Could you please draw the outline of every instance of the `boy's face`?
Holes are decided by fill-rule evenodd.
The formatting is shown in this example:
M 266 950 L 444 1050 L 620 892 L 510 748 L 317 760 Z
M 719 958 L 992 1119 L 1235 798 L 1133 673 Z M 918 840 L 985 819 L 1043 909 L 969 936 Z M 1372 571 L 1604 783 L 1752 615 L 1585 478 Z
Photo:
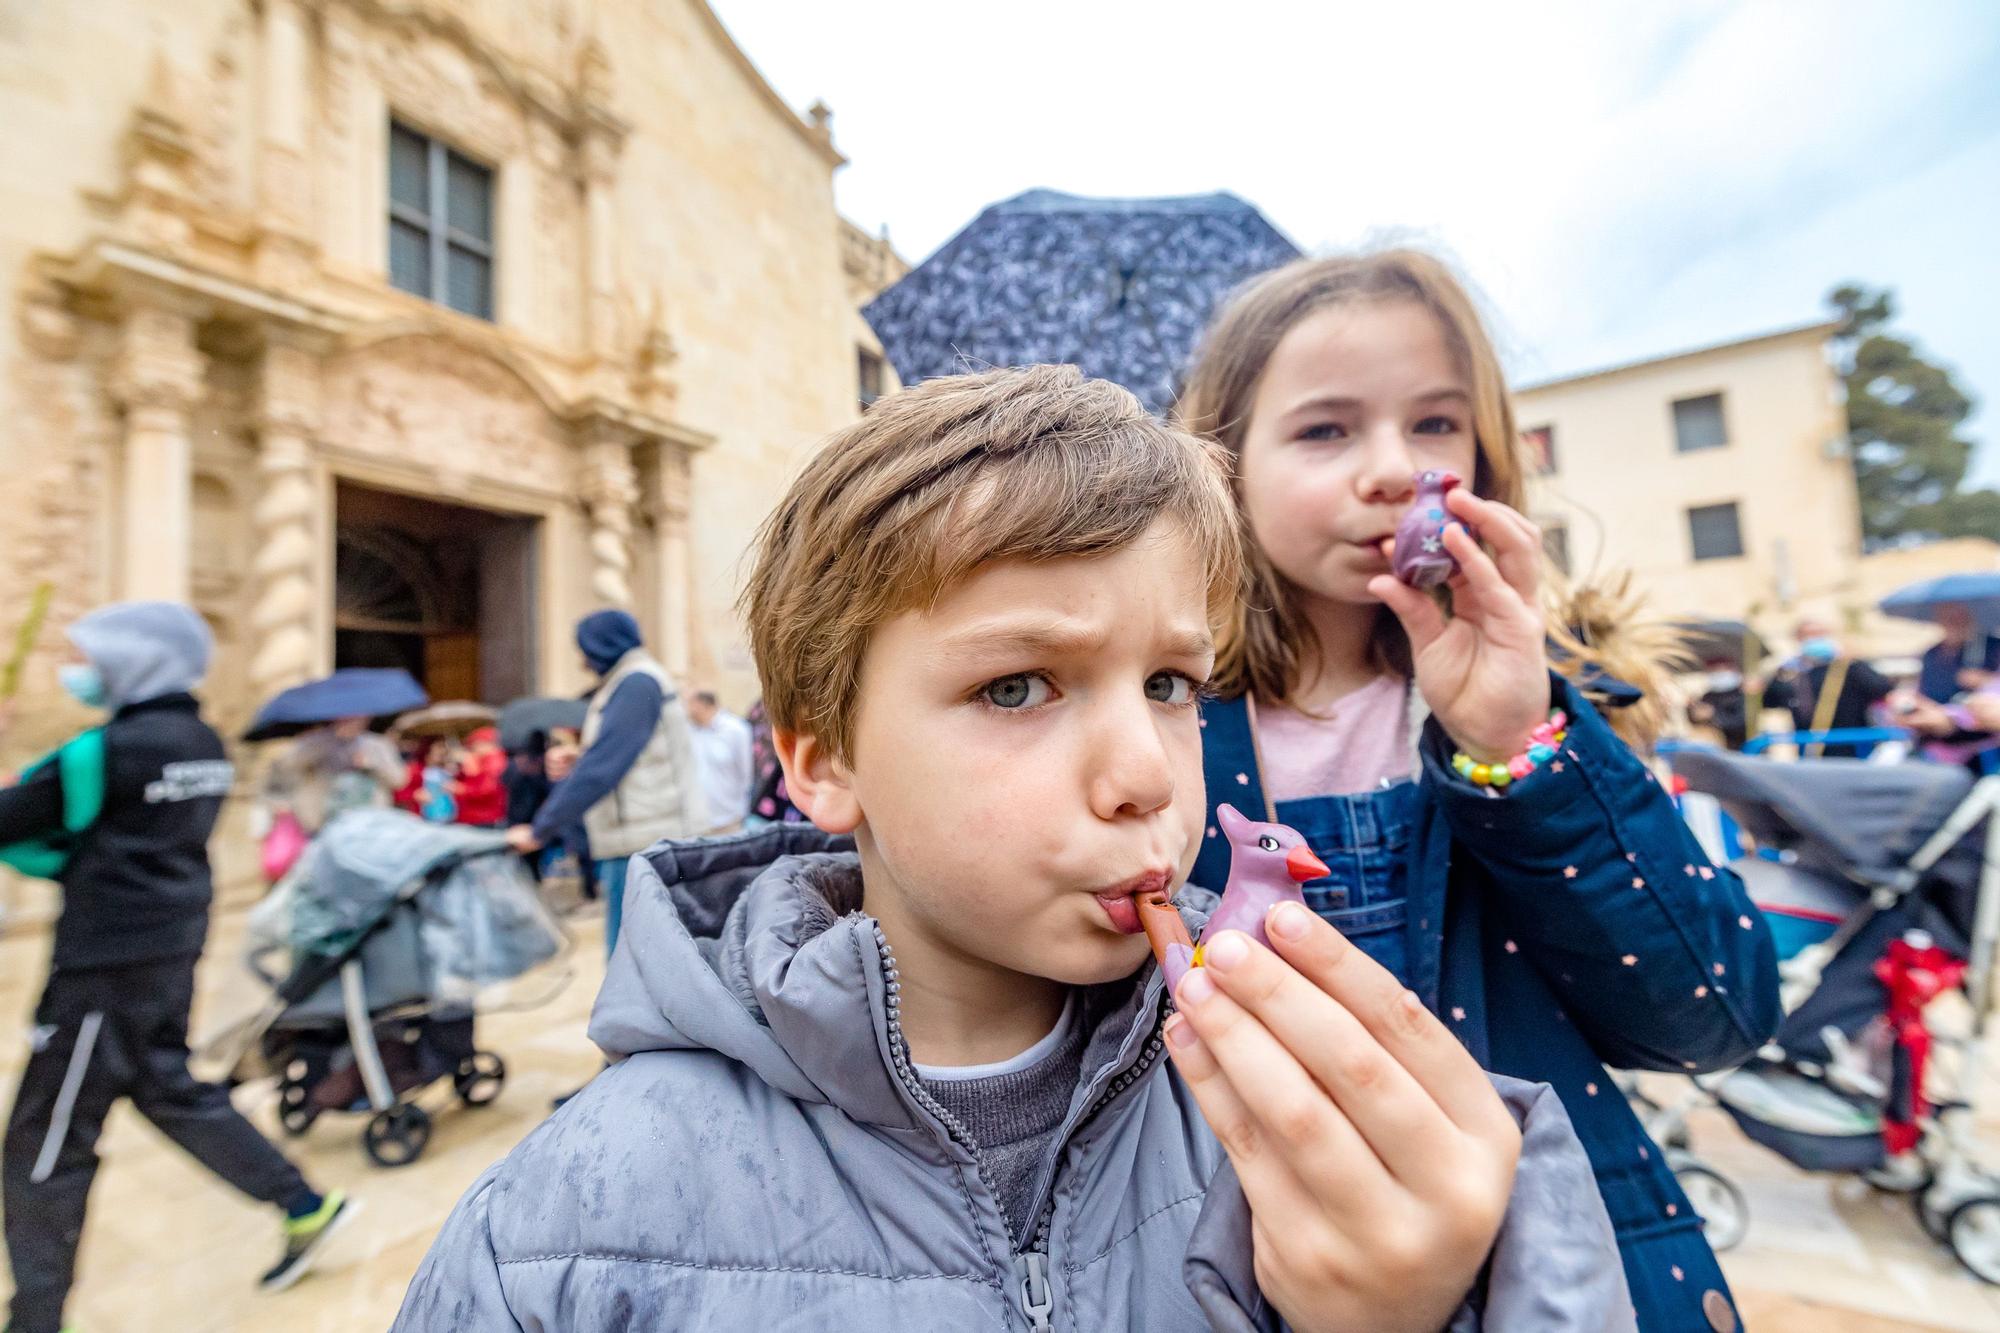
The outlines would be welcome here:
M 1135 891 L 1179 884 L 1197 851 L 1206 812 L 1196 698 L 1214 663 L 1201 562 L 1176 523 L 1162 519 L 1131 545 L 1110 555 L 985 566 L 928 611 L 904 613 L 875 632 L 864 663 L 850 764 L 820 761 L 829 781 L 811 783 L 811 815 L 825 828 L 855 828 L 861 852 L 868 910 L 882 923 L 906 968 L 921 957 L 964 975 L 1005 972 L 1085 985 L 1129 975 L 1149 952 L 1130 900 Z

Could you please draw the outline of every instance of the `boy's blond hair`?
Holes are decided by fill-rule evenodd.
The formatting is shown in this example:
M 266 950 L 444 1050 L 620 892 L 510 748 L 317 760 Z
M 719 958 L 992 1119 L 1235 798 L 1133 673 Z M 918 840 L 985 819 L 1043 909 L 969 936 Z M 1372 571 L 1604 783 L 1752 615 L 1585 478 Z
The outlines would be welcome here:
M 989 562 L 1106 554 L 1132 543 L 1162 516 L 1178 521 L 1201 562 L 1211 623 L 1224 613 L 1240 578 L 1240 551 L 1233 505 L 1215 448 L 1149 415 L 1132 394 L 1109 382 L 1087 379 L 1073 366 L 1033 366 L 930 380 L 878 401 L 862 419 L 823 442 L 759 533 L 754 569 L 741 600 L 770 722 L 779 731 L 811 733 L 841 759 L 851 758 L 852 724 L 865 651 L 875 628 L 904 611 L 926 608 Z

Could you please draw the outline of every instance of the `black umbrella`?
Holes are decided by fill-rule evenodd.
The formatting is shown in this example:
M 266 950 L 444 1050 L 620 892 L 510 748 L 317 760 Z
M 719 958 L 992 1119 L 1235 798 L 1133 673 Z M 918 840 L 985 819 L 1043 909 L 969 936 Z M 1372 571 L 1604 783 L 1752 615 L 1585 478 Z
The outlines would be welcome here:
M 536 733 L 546 733 L 558 728 L 582 729 L 588 706 L 586 700 L 555 697 L 528 697 L 513 701 L 500 710 L 498 722 L 502 747 L 511 753 L 525 749 Z
M 1217 302 L 1245 279 L 1298 257 L 1300 252 L 1251 205 L 1227 193 L 1156 199 L 1098 199 L 1036 189 L 989 207 L 927 260 L 875 299 L 864 312 L 903 382 L 991 367 L 1063 362 L 1127 387 L 1155 412 L 1164 412 Z

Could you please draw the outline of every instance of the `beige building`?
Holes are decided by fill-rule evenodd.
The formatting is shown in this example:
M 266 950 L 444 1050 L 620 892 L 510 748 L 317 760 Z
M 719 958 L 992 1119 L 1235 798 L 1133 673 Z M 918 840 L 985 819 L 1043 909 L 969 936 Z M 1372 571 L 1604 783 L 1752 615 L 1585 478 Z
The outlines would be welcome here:
M 177 0 L 12 6 L 0 32 L 0 267 L 7 307 L 0 324 L 0 467 L 12 485 L 0 522 L 0 634 L 10 634 L 40 581 L 54 583 L 54 614 L 25 678 L 29 705 L 9 751 L 50 739 L 72 720 L 50 700 L 62 623 L 109 598 L 188 598 L 212 621 L 221 650 L 208 695 L 218 721 L 236 726 L 263 696 L 339 665 L 408 665 L 441 698 L 575 690 L 584 678 L 568 635 L 576 618 L 601 605 L 632 608 L 672 667 L 747 700 L 754 686 L 731 607 L 745 545 L 806 443 L 854 416 L 864 357 L 877 352 L 856 305 L 901 270 L 892 248 L 845 225 L 833 207 L 836 152 L 824 106 L 799 116 L 763 81 L 702 0 Z
M 1848 614 L 1859 607 L 1861 542 L 1856 484 L 1844 449 L 1845 416 L 1826 346 L 1833 325 L 1813 325 L 1526 387 L 1516 393 L 1518 420 L 1543 465 L 1530 487 L 1533 516 L 1548 531 L 1552 556 L 1580 579 L 1629 567 L 1654 612 L 1675 617 L 1745 619 L 1767 632 L 1781 632 L 1806 611 Z

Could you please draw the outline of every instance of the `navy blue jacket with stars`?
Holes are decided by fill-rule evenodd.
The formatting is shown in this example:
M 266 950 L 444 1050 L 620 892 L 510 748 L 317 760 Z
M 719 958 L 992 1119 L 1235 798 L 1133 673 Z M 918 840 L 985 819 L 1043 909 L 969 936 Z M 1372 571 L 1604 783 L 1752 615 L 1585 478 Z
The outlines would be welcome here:
M 1653 774 L 1559 675 L 1554 698 L 1572 721 L 1561 753 L 1547 766 L 1498 795 L 1458 777 L 1449 766 L 1453 744 L 1433 718 L 1420 738 L 1421 794 L 1410 835 L 1406 890 L 1410 983 L 1489 1070 L 1550 1084 L 1561 1097 L 1588 1152 L 1618 1237 L 1642 1330 L 1735 1328 L 1726 1288 L 1684 1193 L 1604 1067 L 1692 1072 L 1730 1067 L 1751 1055 L 1774 1031 L 1781 1015 L 1775 953 L 1767 928 L 1734 874 L 1712 866 Z M 1240 697 L 1203 706 L 1204 759 L 1210 807 L 1225 801 L 1251 812 L 1270 811 L 1258 768 L 1248 707 Z M 1228 879 L 1228 840 L 1206 837 L 1191 882 L 1218 890 Z

